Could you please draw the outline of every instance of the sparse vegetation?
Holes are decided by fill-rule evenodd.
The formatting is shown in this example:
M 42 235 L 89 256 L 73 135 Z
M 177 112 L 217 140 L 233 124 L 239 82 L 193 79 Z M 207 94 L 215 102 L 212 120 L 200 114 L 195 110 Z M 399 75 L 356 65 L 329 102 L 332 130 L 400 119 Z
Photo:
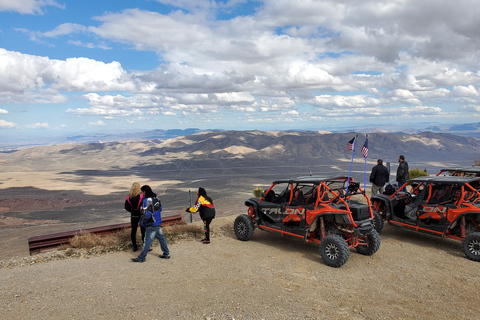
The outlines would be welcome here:
M 68 244 L 61 247 L 62 250 L 73 251 L 67 249 L 85 249 L 90 250 L 95 248 L 99 251 L 123 251 L 131 248 L 130 233 L 130 229 L 127 228 L 111 234 L 105 235 L 98 235 L 90 233 L 84 233 L 76 235 L 71 239 L 70 239 Z M 191 239 L 200 238 L 205 234 L 200 225 L 193 225 L 175 224 L 177 225 L 166 226 L 162 228 L 167 242 L 172 242 L 185 239 Z M 136 241 L 141 244 L 142 242 L 139 236 Z M 159 244 L 154 241 L 152 245 L 154 246 Z
M 428 176 L 427 171 L 427 169 L 422 170 L 424 171 L 417 169 L 419 168 L 416 168 L 409 171 L 410 180 L 411 179 L 412 179 L 423 176 Z
M 261 198 L 263 190 L 262 188 L 258 187 L 254 189 L 253 188 L 253 193 L 254 197 L 259 198 Z

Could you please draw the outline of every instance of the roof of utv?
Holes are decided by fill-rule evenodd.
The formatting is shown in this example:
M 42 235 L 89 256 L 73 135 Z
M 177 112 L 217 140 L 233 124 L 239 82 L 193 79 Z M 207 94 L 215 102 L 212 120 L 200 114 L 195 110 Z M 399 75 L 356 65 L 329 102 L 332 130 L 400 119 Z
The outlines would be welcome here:
M 458 184 L 463 184 L 470 183 L 474 181 L 480 181 L 480 177 L 469 177 L 449 176 L 422 176 L 409 181 L 415 182 L 432 183 Z
M 349 177 L 341 176 L 321 176 L 315 175 L 317 176 L 303 176 L 295 178 L 287 179 L 282 179 L 276 180 L 273 182 L 274 184 L 283 183 L 306 183 L 319 184 L 322 182 L 330 181 L 335 180 L 347 180 L 348 178 Z
M 480 166 L 471 166 L 469 167 L 449 167 L 441 169 L 440 172 L 446 172 L 444 171 L 452 172 L 456 172 L 475 173 L 480 173 Z

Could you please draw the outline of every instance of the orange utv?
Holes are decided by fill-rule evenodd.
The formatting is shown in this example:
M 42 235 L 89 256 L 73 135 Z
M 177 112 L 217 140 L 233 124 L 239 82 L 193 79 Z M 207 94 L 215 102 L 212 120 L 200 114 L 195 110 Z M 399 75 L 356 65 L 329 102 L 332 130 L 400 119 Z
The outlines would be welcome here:
M 276 180 L 263 194 L 261 198 L 250 198 L 244 202 L 248 209 L 247 214 L 238 215 L 234 223 L 234 230 L 238 239 L 245 241 L 252 239 L 255 228 L 294 238 L 301 239 L 306 242 L 319 244 L 320 254 L 326 265 L 333 267 L 339 267 L 346 263 L 349 258 L 351 248 L 355 248 L 357 252 L 363 255 L 372 255 L 380 248 L 380 237 L 373 225 L 374 218 L 370 203 L 364 192 L 357 183 L 347 177 L 330 177 L 308 176 L 291 179 Z
M 467 177 L 455 175 L 440 175 L 431 177 L 421 177 L 410 180 L 392 195 L 378 194 L 371 197 L 371 202 L 375 218 L 375 228 L 379 233 L 383 227 L 383 222 L 387 221 L 391 225 L 414 231 L 427 233 L 441 237 L 454 239 L 462 242 L 462 249 L 467 258 L 474 261 L 480 261 L 480 195 L 479 191 L 480 177 Z M 401 191 L 405 187 L 408 192 Z

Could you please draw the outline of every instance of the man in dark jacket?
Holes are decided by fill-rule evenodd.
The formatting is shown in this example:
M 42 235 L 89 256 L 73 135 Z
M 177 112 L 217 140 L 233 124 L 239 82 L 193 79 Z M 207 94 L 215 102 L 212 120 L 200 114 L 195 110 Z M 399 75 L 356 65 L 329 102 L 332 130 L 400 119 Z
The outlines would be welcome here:
M 383 161 L 382 159 L 378 159 L 377 161 L 377 165 L 373 167 L 370 176 L 369 181 L 372 183 L 372 187 L 371 194 L 374 195 L 379 193 L 383 193 L 385 183 L 389 181 L 389 173 L 387 168 L 383 165 Z
M 134 262 L 144 262 L 149 251 L 151 244 L 156 237 L 159 242 L 163 253 L 159 258 L 170 259 L 170 254 L 166 240 L 163 234 L 161 226 L 162 222 L 161 216 L 162 206 L 160 201 L 148 185 L 146 185 L 141 187 L 142 194 L 144 197 L 142 204 L 140 226 L 145 227 L 145 236 L 143 249 L 139 256 L 131 259 Z
M 402 185 L 404 185 L 407 180 L 409 180 L 409 167 L 407 162 L 405 161 L 405 157 L 402 155 L 400 155 L 398 161 L 399 161 L 399 165 L 397 169 L 396 178 L 397 183 L 398 181 L 398 185 L 399 189 Z M 406 191 L 406 188 L 404 188 L 403 191 Z

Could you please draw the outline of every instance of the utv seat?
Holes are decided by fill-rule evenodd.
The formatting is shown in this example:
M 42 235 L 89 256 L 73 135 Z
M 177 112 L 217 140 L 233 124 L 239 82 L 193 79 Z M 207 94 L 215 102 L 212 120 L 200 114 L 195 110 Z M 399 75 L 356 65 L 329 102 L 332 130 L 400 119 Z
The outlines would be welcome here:
M 272 202 L 275 197 L 275 192 L 272 190 L 271 190 L 265 195 L 264 200 L 264 201 L 271 202 Z
M 440 204 L 451 201 L 451 187 L 443 185 L 439 185 L 434 187 L 433 186 L 432 194 L 430 198 L 427 201 L 428 204 Z
M 294 198 L 291 203 L 291 205 L 297 205 L 295 206 L 301 205 L 305 205 L 306 203 L 304 195 L 302 190 L 298 190 Z
M 404 212 L 404 216 L 409 219 L 414 221 L 417 219 L 417 215 L 418 207 L 423 200 L 426 192 L 426 188 L 424 188 L 417 196 L 413 202 L 406 205 L 405 206 Z

